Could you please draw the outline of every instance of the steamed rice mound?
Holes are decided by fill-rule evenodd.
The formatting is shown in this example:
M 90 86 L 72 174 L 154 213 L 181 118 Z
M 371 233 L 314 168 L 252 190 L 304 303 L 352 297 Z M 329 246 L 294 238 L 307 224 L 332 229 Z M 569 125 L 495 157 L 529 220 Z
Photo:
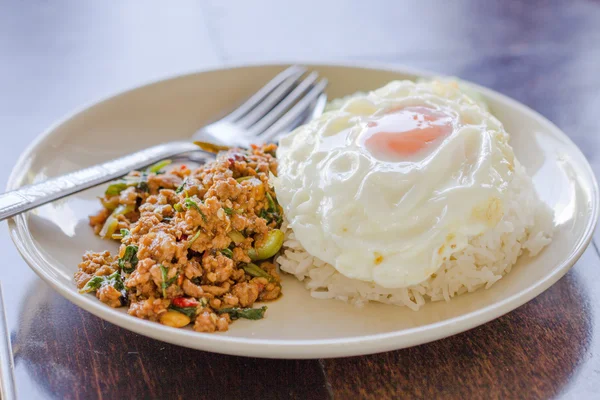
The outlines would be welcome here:
M 416 311 L 428 301 L 449 300 L 455 296 L 482 288 L 489 288 L 511 270 L 518 258 L 524 253 L 534 256 L 552 241 L 552 211 L 537 197 L 531 179 L 520 164 L 515 161 L 515 174 L 509 186 L 503 217 L 494 227 L 484 233 L 469 239 L 469 245 L 461 251 L 453 253 L 449 259 L 443 263 L 439 269 L 424 282 L 403 288 L 389 289 L 370 282 L 351 279 L 341 274 L 332 266 L 320 260 L 306 252 L 285 221 L 282 227 L 286 235 L 282 253 L 276 260 L 282 270 L 305 282 L 306 287 L 314 298 L 323 299 L 336 299 L 349 302 L 360 306 L 370 301 L 407 306 Z

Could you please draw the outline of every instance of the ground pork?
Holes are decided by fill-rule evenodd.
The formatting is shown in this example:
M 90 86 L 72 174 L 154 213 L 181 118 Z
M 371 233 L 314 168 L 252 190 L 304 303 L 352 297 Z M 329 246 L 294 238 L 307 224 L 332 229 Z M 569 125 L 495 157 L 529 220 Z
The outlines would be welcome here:
M 276 174 L 277 162 L 274 155 L 277 146 L 267 145 L 246 150 L 235 149 L 219 154 L 215 161 L 193 169 L 183 166 L 169 166 L 168 170 L 134 171 L 122 180 L 111 185 L 101 200 L 103 207 L 98 213 L 90 218 L 90 224 L 97 235 L 112 218 L 119 222 L 111 237 L 122 242 L 118 254 L 114 256 L 107 252 L 89 252 L 84 255 L 75 275 L 75 282 L 78 288 L 84 287 L 93 277 L 117 274 L 96 289 L 96 298 L 112 307 L 128 306 L 129 315 L 154 321 L 164 321 L 179 314 L 177 326 L 190 322 L 194 330 L 201 332 L 221 332 L 227 330 L 231 321 L 227 308 L 235 308 L 235 318 L 244 318 L 244 308 L 252 308 L 255 302 L 276 300 L 281 294 L 280 278 L 273 263 L 252 261 L 250 254 L 254 249 L 264 245 L 271 231 L 280 227 L 282 209 L 277 205 L 275 193 L 268 182 L 270 173 Z M 124 215 L 112 214 L 115 209 L 128 209 Z

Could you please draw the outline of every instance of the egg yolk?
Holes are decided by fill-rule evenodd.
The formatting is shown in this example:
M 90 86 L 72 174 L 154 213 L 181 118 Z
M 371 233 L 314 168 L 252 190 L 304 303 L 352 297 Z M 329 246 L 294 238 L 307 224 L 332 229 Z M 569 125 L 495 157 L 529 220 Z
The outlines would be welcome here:
M 366 131 L 363 137 L 363 144 L 368 151 L 376 157 L 388 161 L 402 161 L 429 148 L 433 145 L 440 142 L 453 131 L 452 116 L 434 109 L 420 106 L 418 107 L 407 107 L 392 109 L 382 116 L 368 122 Z

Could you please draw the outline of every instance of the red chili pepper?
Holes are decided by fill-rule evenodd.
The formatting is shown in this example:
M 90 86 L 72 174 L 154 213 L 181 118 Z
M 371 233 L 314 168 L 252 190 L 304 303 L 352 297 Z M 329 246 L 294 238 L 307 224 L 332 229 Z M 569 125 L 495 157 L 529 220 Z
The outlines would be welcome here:
M 184 170 L 188 167 L 185 165 L 181 165 L 180 169 L 183 170 Z
M 190 298 L 179 297 L 172 299 L 172 304 L 177 307 L 183 308 L 190 307 L 194 307 L 199 305 L 199 302 L 194 299 Z
M 244 161 L 245 159 L 244 155 L 239 153 L 234 153 L 226 160 L 229 162 L 229 166 L 232 167 L 236 166 L 235 165 L 235 162 L 240 161 Z

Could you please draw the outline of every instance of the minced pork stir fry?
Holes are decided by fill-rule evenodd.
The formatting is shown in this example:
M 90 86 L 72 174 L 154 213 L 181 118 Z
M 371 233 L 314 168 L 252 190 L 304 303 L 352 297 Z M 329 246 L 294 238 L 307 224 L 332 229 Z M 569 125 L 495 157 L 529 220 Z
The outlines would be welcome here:
M 226 331 L 232 320 L 243 318 L 254 320 L 263 318 L 267 306 L 253 308 L 254 302 L 276 300 L 281 294 L 280 279 L 272 259 L 282 246 L 284 234 L 279 230 L 282 220 L 282 211 L 268 182 L 270 173 L 277 174 L 276 145 L 267 145 L 262 147 L 254 146 L 249 150 L 235 149 L 220 153 L 216 160 L 191 171 L 187 166 L 172 167 L 167 160 L 142 171 L 134 171 L 121 180 L 110 185 L 101 201 L 104 207 L 97 215 L 90 217 L 90 224 L 99 236 L 121 241 L 119 255 L 113 255 L 109 252 L 86 252 L 74 276 L 81 293 L 95 292 L 97 298 L 111 307 L 129 306 L 128 313 L 136 317 L 157 321 L 169 326 L 180 327 L 193 323 L 193 329 L 200 332 Z

